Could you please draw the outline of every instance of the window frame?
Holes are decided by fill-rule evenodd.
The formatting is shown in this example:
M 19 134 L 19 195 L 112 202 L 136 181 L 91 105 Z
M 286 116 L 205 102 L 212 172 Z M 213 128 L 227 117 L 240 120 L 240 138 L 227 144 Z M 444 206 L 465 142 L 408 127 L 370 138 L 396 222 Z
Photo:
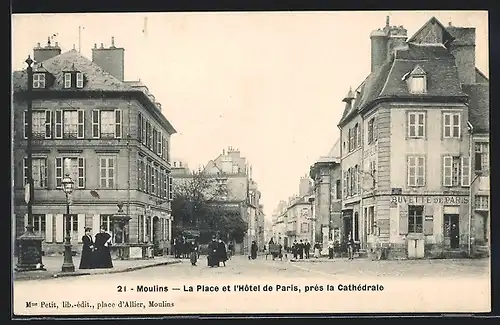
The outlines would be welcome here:
M 489 211 L 490 209 L 490 196 L 488 195 L 481 195 L 477 194 L 474 198 L 474 209 L 477 211 Z M 485 207 L 481 204 L 484 203 L 482 199 L 484 199 L 485 202 L 486 200 L 486 207 Z M 479 200 L 479 205 L 478 203 Z
M 35 72 L 34 74 L 33 72 L 32 88 L 35 89 L 46 89 L 47 85 L 47 78 L 46 73 L 42 72 Z
M 85 189 L 86 185 L 86 161 L 85 157 L 73 156 L 59 156 L 55 158 L 55 168 L 54 172 L 55 182 L 55 189 L 62 189 L 62 184 L 58 186 L 58 179 L 62 180 L 65 176 L 65 170 L 64 172 L 65 164 L 65 158 L 73 159 L 77 159 L 77 166 L 78 171 L 77 173 L 77 177 L 75 180 L 74 173 L 70 174 L 74 183 L 75 183 L 75 188 L 81 189 Z M 60 171 L 61 176 L 58 175 Z M 58 162 L 62 162 L 59 164 Z
M 408 155 L 406 160 L 407 164 L 406 163 L 407 169 L 407 186 L 410 187 L 425 187 L 426 185 L 426 164 L 427 160 L 425 155 Z M 419 168 L 423 168 L 422 179 L 422 184 L 419 184 L 418 180 L 419 178 L 419 171 L 418 173 Z M 411 175 L 411 169 L 412 168 L 410 162 L 411 159 L 413 159 L 415 163 L 413 169 L 414 167 L 414 173 L 415 174 Z M 423 159 L 423 163 L 421 167 L 418 163 L 420 159 Z M 414 179 L 414 181 L 413 185 L 410 181 L 412 175 Z
M 442 138 L 445 139 L 461 139 L 462 132 L 461 127 L 462 129 L 462 114 L 459 112 L 453 111 L 455 112 L 443 112 L 442 115 Z M 454 116 L 458 116 L 458 125 L 454 125 Z M 449 116 L 449 120 L 450 124 L 446 126 L 446 117 Z M 447 137 L 446 132 L 447 128 L 449 128 L 450 133 Z M 457 128 L 458 132 L 457 136 L 454 135 L 455 128 Z
M 424 206 L 422 205 L 408 205 L 408 234 L 423 234 L 424 232 Z M 412 217 L 411 212 L 413 208 L 415 211 L 414 215 Z M 420 211 L 421 211 L 421 215 L 417 216 L 417 208 L 419 212 Z M 417 226 L 420 226 L 420 231 L 416 231 L 418 230 Z M 420 218 L 420 224 L 416 221 Z M 413 219 L 413 224 L 409 221 Z
M 117 187 L 116 182 L 117 177 L 116 176 L 116 170 L 117 170 L 116 166 L 117 160 L 115 156 L 100 156 L 98 157 L 99 161 L 99 188 L 104 189 L 113 189 Z M 112 169 L 113 173 L 113 177 L 109 177 L 109 170 Z M 105 169 L 106 173 L 106 177 L 103 177 L 103 169 Z M 106 163 L 106 167 L 102 165 L 103 159 Z M 112 163 L 112 168 L 109 167 L 109 162 L 111 161 Z M 105 185 L 103 187 L 103 180 L 105 181 Z M 111 187 L 110 185 L 110 180 L 112 183 Z
M 427 116 L 426 112 L 420 111 L 408 111 L 407 114 L 407 138 L 410 139 L 425 139 L 426 135 L 426 116 Z M 411 117 L 414 116 L 414 122 L 416 123 L 411 124 Z M 419 130 L 421 126 L 422 128 L 422 135 L 420 135 Z M 411 131 L 413 127 L 414 129 L 414 135 L 411 135 Z M 420 123 L 420 118 L 422 115 L 422 119 L 423 123 Z
M 63 75 L 63 87 L 66 89 L 72 88 L 72 73 L 70 72 L 64 72 Z
M 38 160 L 44 161 L 45 166 L 44 167 L 44 178 L 45 186 L 36 186 L 36 180 L 33 176 L 33 187 L 36 189 L 48 189 L 48 160 L 47 156 L 35 156 L 31 158 L 33 159 L 32 163 L 33 163 L 37 160 Z M 27 174 L 27 157 L 24 157 L 23 160 L 22 172 L 23 178 L 23 186 L 28 183 Z

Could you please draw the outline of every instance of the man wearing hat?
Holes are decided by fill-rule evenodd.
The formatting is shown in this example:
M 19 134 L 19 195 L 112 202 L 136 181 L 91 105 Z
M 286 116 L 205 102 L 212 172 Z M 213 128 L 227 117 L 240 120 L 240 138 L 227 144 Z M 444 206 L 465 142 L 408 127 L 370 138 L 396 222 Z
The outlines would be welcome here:
M 87 227 L 85 229 L 85 234 L 82 238 L 83 247 L 82 248 L 80 263 L 79 268 L 82 269 L 92 269 L 93 267 L 93 260 L 94 242 L 92 238 L 91 232 L 91 228 Z

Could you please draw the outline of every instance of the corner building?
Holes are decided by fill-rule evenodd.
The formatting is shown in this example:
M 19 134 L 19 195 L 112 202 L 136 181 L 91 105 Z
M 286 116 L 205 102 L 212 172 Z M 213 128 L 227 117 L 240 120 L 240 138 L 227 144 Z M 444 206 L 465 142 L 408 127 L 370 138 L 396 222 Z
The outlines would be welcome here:
M 475 28 L 445 27 L 433 17 L 407 41 L 407 29 L 389 25 L 388 18 L 385 28 L 372 32 L 371 73 L 355 91 L 348 94 L 344 100 L 346 106 L 340 123 L 343 184 L 343 201 L 344 237 L 351 233 L 361 247 L 373 252 L 386 246 L 391 257 L 419 258 L 447 253 L 467 253 L 474 236 L 470 234 L 474 227 L 470 187 L 475 178 L 471 172 L 474 161 L 471 132 L 475 124 L 481 125 L 484 133 L 484 118 L 488 118 L 488 102 L 470 106 L 469 102 L 478 103 L 477 93 L 467 86 L 488 81 L 475 67 Z
M 66 198 L 61 186 L 62 177 L 69 172 L 75 185 L 70 204 L 71 230 L 71 239 L 74 251 L 79 252 L 85 227 L 91 227 L 94 235 L 102 225 L 113 236 L 113 256 L 123 258 L 142 258 L 169 253 L 172 221 L 170 203 L 171 186 L 170 167 L 170 138 L 176 131 L 162 113 L 160 105 L 149 92 L 146 86 L 137 81 L 124 81 L 124 49 L 115 47 L 113 39 L 111 47 L 93 48 L 91 61 L 74 50 L 62 53 L 57 44 L 34 48 L 33 91 L 30 95 L 26 90 L 28 81 L 26 70 L 13 72 L 14 99 L 13 104 L 14 128 L 14 206 L 16 237 L 22 234 L 29 221 L 33 224 L 35 232 L 44 239 L 42 247 L 45 254 L 61 253 L 64 249 Z M 26 149 L 27 143 L 27 98 L 32 95 L 33 119 L 33 175 L 34 181 L 33 220 L 28 220 L 23 188 L 27 181 Z M 124 225 L 120 226 L 113 222 L 113 217 L 118 211 L 118 203 L 124 204 L 123 211 L 128 217 Z M 72 162 L 67 165 L 66 158 Z

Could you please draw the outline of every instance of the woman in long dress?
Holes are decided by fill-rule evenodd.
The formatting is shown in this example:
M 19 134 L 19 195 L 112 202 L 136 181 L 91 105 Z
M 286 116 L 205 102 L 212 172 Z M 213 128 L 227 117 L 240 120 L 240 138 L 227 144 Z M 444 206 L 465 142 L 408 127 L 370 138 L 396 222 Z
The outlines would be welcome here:
M 94 242 L 90 233 L 91 229 L 87 227 L 85 229 L 85 234 L 82 238 L 83 245 L 82 249 L 80 262 L 79 269 L 92 269 L 93 267 L 93 258 Z
M 257 255 L 258 248 L 256 242 L 254 241 L 252 241 L 251 248 L 251 259 L 256 259 Z
M 226 265 L 225 263 L 228 259 L 227 252 L 225 243 L 220 239 L 219 240 L 218 246 L 219 250 L 218 251 L 219 255 L 219 259 L 218 263 L 222 262 L 225 267 Z
M 320 244 L 318 243 L 317 242 L 314 246 L 314 256 L 315 258 L 319 258 L 320 256 Z
M 104 227 L 101 227 L 100 231 L 95 237 L 95 246 L 96 250 L 94 254 L 95 254 L 95 261 L 94 268 L 113 268 L 113 266 L 109 246 L 111 243 L 111 236 L 105 231 Z
M 207 259 L 208 265 L 209 267 L 213 267 L 218 266 L 218 251 L 219 251 L 218 247 L 218 243 L 216 240 L 215 236 L 214 236 L 211 241 L 208 245 L 208 250 Z

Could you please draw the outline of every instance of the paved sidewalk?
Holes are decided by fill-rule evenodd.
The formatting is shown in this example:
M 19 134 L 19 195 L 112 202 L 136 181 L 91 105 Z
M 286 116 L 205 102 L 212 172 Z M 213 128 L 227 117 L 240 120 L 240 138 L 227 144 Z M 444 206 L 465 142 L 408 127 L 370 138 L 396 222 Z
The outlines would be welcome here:
M 150 267 L 180 263 L 181 261 L 170 256 L 166 257 L 156 257 L 151 259 L 141 260 L 113 260 L 113 269 L 100 269 L 82 270 L 78 269 L 80 261 L 80 256 L 73 256 L 73 262 L 75 266 L 75 272 L 63 273 L 61 271 L 62 264 L 64 259 L 62 255 L 57 255 L 55 256 L 44 256 L 42 260 L 46 271 L 36 271 L 18 272 L 14 270 L 13 275 L 13 280 L 34 280 L 45 279 L 68 276 L 75 276 L 103 274 L 127 272 Z M 17 258 L 13 258 L 13 268 L 15 269 L 17 262 Z

